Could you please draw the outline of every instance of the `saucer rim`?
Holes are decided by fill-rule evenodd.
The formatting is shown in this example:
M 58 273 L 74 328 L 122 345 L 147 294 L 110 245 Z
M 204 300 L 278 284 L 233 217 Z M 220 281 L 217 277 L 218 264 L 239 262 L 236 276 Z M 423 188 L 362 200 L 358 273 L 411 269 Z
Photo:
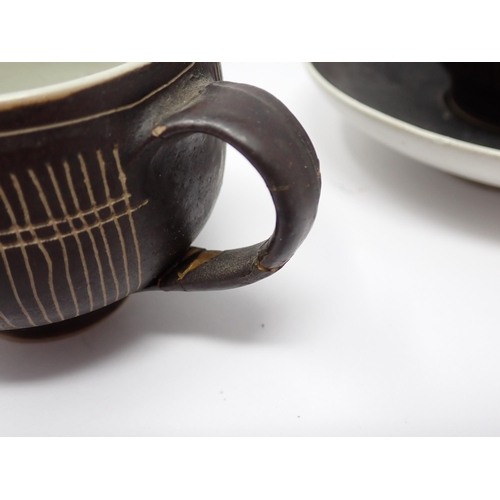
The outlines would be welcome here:
M 321 88 L 334 98 L 335 102 L 341 105 L 343 111 L 348 109 L 358 115 L 358 120 L 352 120 L 353 116 L 346 116 L 355 125 L 373 138 L 402 153 L 436 168 L 473 180 L 493 185 L 500 186 L 500 150 L 464 141 L 428 130 L 406 122 L 375 109 L 353 98 L 340 90 L 327 80 L 316 68 L 312 62 L 307 62 L 306 66 L 312 77 Z M 382 137 L 366 121 L 366 119 L 384 126 L 386 130 L 391 130 L 400 134 L 404 134 L 406 138 L 417 139 L 428 146 L 440 147 L 440 152 L 448 150 L 465 154 L 469 156 L 480 157 L 488 163 L 487 168 L 480 171 L 449 164 L 445 158 L 429 159 L 427 155 L 411 152 L 404 148 L 399 147 L 393 142 Z M 364 119 L 365 123 L 361 125 L 359 118 Z M 492 168 L 497 171 L 496 175 L 491 172 Z

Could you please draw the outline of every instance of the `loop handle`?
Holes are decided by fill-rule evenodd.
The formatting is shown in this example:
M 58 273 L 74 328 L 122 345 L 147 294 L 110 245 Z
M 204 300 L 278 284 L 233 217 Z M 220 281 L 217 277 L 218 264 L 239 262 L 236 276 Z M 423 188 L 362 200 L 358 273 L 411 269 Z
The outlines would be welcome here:
M 167 118 L 163 125 L 156 127 L 154 134 L 165 139 L 175 134 L 204 133 L 212 135 L 225 141 L 243 154 L 262 176 L 271 194 L 277 214 L 275 231 L 268 240 L 249 247 L 225 251 L 212 251 L 191 247 L 181 261 L 157 280 L 156 286 L 163 290 L 179 290 L 192 291 L 234 288 L 250 284 L 273 274 L 289 260 L 308 234 L 316 215 L 320 192 L 319 162 L 310 139 L 298 121 L 280 101 L 265 91 L 248 85 L 222 81 L 209 84 L 200 95 L 185 108 Z

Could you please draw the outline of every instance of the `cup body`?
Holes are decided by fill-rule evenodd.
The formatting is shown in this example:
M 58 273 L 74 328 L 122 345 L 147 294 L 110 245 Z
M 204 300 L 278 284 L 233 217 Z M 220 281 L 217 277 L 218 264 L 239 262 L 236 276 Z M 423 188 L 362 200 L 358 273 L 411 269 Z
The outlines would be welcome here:
M 74 85 L 61 85 L 0 100 L 0 328 L 5 330 L 38 326 L 62 321 L 99 309 L 145 287 L 184 253 L 208 219 L 220 188 L 225 144 L 212 136 L 198 133 L 162 139 L 155 132 L 157 125 L 170 114 L 181 108 L 210 83 L 222 79 L 218 64 L 154 63 L 110 70 L 104 79 L 98 75 L 79 81 Z

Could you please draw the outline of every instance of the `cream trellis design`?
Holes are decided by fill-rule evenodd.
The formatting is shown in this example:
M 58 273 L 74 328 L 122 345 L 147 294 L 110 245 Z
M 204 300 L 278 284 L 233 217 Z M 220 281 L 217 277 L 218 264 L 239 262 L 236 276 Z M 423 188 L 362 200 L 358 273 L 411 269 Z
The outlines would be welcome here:
M 105 203 L 97 203 L 84 154 L 77 153 L 79 168 L 83 178 L 90 206 L 85 208 L 78 196 L 70 165 L 67 160 L 63 160 L 64 180 L 58 179 L 52 164 L 47 163 L 42 170 L 29 169 L 28 174 L 46 214 L 48 220 L 35 224 L 31 220 L 29 206 L 18 176 L 11 173 L 10 177 L 17 200 L 10 200 L 2 186 L 0 186 L 0 210 L 5 210 L 10 222 L 10 227 L 0 231 L 0 259 L 3 264 L 14 297 L 20 309 L 31 326 L 37 326 L 19 294 L 12 268 L 9 262 L 9 256 L 12 251 L 20 252 L 28 275 L 31 291 L 45 323 L 51 323 L 50 314 L 56 314 L 59 320 L 65 320 L 54 285 L 54 262 L 46 247 L 49 242 L 57 241 L 62 252 L 65 275 L 77 316 L 81 313 L 82 299 L 78 300 L 73 279 L 68 251 L 68 242 L 71 237 L 77 244 L 79 258 L 85 278 L 86 291 L 90 312 L 95 306 L 92 282 L 96 277 L 91 274 L 81 237 L 84 233 L 89 237 L 94 257 L 97 263 L 98 279 L 105 305 L 131 292 L 130 262 L 127 255 L 126 240 L 120 218 L 128 221 L 127 227 L 133 241 L 137 271 L 137 281 L 134 289 L 138 288 L 142 282 L 141 255 L 133 215 L 135 211 L 148 203 L 147 199 L 135 205 L 131 204 L 127 183 L 127 179 L 121 164 L 118 146 L 112 150 L 113 165 L 106 164 L 102 150 L 95 151 L 95 158 L 99 166 L 101 188 L 105 195 Z M 36 283 L 31 262 L 26 249 L 35 245 L 43 256 L 48 269 L 47 283 Z M 106 228 L 107 223 L 114 225 L 119 241 L 123 262 L 123 269 L 117 269 L 117 262 L 113 257 Z M 40 181 L 40 175 L 50 178 L 62 216 L 57 219 Z M 119 180 L 121 196 L 113 198 L 108 180 L 108 171 Z M 48 285 L 52 302 L 49 307 L 40 300 L 40 289 Z M 102 258 L 106 259 L 112 278 L 114 290 L 108 290 Z M 68 190 L 76 212 L 72 214 L 62 193 Z M 24 224 L 19 223 L 12 203 L 21 206 Z M 17 327 L 0 310 L 0 320 L 9 328 Z M 121 290 L 119 275 L 122 271 L 125 278 L 125 289 Z M 96 234 L 100 235 L 104 252 L 99 250 Z M 92 214 L 95 220 L 91 224 L 85 218 Z M 47 236 L 46 228 L 52 228 L 53 234 Z

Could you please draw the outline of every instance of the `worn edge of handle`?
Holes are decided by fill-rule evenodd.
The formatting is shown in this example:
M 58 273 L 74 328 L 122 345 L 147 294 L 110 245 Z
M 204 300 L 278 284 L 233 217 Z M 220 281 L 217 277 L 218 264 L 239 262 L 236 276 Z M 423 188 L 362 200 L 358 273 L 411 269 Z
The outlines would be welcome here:
M 251 246 L 223 251 L 216 251 L 193 247 L 189 249 L 179 262 L 164 272 L 144 290 L 160 289 L 165 291 L 184 290 L 182 291 L 218 290 L 245 286 L 270 276 L 283 267 L 304 240 L 311 228 L 316 215 L 321 182 L 320 178 L 319 161 L 308 135 L 294 116 L 278 99 L 265 91 L 252 86 L 223 81 L 212 83 L 182 110 L 167 119 L 164 124 L 156 126 L 152 132 L 152 136 L 164 139 L 177 134 L 196 133 L 207 133 L 225 141 L 243 154 L 264 179 L 273 199 L 276 211 L 276 225 L 275 230 L 269 239 Z M 294 230 L 282 222 L 287 216 L 279 212 L 284 199 L 288 196 L 278 183 L 273 182 L 268 178 L 279 173 L 278 167 L 263 167 L 267 160 L 259 155 L 267 151 L 248 151 L 242 143 L 246 136 L 235 137 L 230 127 L 223 120 L 219 123 L 211 116 L 203 117 L 203 105 L 210 102 L 206 94 L 215 89 L 216 98 L 223 98 L 228 89 L 245 94 L 242 99 L 248 99 L 249 95 L 257 110 L 276 114 L 282 125 L 296 130 L 288 130 L 283 136 L 294 140 L 293 146 L 303 153 L 310 161 L 311 170 L 314 169 L 313 180 L 306 186 L 316 189 L 312 212 L 308 214 L 306 222 L 302 221 L 306 228 L 299 231 L 301 237 L 288 251 L 289 255 L 279 258 L 277 265 L 271 254 L 273 245 L 279 237 L 279 243 L 288 236 L 285 232 Z M 274 266 L 265 266 L 265 260 L 269 257 Z M 248 127 L 247 123 L 242 126 L 243 130 Z M 277 233 L 284 233 L 284 238 Z

